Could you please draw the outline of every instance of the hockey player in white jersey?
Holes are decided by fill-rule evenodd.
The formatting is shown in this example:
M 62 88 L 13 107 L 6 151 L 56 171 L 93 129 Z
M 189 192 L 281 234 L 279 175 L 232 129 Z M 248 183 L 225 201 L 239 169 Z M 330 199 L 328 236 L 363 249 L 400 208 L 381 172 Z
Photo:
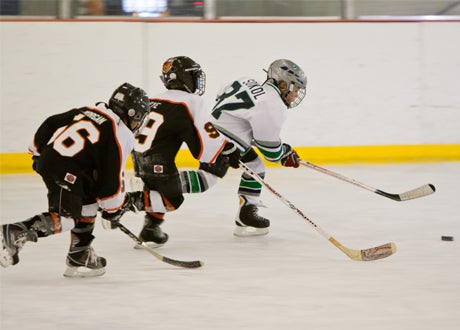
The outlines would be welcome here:
M 241 150 L 242 156 L 241 161 L 254 170 L 263 179 L 265 175 L 265 164 L 252 147 L 256 147 L 268 162 L 279 162 L 286 167 L 298 167 L 299 156 L 290 145 L 281 141 L 280 136 L 282 127 L 287 117 L 288 110 L 300 104 L 306 93 L 307 79 L 302 69 L 290 60 L 284 59 L 278 59 L 271 64 L 267 72 L 267 79 L 263 84 L 259 84 L 255 79 L 245 77 L 234 81 L 223 89 L 217 98 L 212 113 L 214 126 L 229 140 Z M 261 193 L 262 185 L 250 176 L 243 172 L 238 190 L 239 200 L 239 208 L 236 218 L 236 228 L 234 234 L 238 236 L 251 236 L 267 234 L 270 223 L 268 219 L 258 215 L 258 208 L 261 204 L 259 197 Z

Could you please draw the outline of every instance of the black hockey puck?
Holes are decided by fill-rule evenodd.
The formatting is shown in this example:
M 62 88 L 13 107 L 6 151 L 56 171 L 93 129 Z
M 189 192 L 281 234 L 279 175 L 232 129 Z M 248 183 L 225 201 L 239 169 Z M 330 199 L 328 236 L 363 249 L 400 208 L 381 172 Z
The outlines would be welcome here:
M 444 241 L 453 241 L 454 239 L 454 237 L 452 236 L 441 236 L 441 240 Z

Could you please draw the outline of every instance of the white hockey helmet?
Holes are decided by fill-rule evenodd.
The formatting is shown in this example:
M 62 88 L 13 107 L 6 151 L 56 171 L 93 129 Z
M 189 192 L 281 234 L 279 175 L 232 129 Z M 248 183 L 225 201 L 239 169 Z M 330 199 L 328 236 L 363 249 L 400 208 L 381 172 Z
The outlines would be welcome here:
M 273 83 L 279 88 L 279 84 L 284 81 L 287 85 L 286 89 L 282 90 L 280 94 L 283 101 L 289 108 L 293 108 L 300 104 L 306 94 L 307 79 L 303 70 L 298 65 L 291 61 L 286 59 L 278 59 L 271 63 L 271 64 L 267 71 L 267 81 L 271 81 Z M 297 95 L 294 100 L 289 101 L 288 99 L 289 93 L 297 91 Z

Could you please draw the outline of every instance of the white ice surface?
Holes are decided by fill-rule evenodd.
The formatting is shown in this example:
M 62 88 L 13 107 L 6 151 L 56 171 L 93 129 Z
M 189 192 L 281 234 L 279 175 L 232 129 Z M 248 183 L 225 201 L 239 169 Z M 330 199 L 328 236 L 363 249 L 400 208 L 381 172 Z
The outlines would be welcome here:
M 94 329 L 132 329 L 193 330 L 197 329 L 302 330 L 308 329 L 375 330 L 460 330 L 460 162 L 448 163 L 358 166 L 324 166 L 332 170 L 387 192 L 400 193 L 427 183 L 433 183 L 437 189 L 435 194 L 417 200 L 397 202 L 307 168 L 292 169 L 268 168 L 266 181 L 306 214 L 313 221 L 345 246 L 356 249 L 363 249 L 394 241 L 399 251 L 388 258 L 371 262 L 357 262 L 351 260 L 269 192 L 265 189 L 261 198 L 268 207 L 259 211 L 272 221 L 270 233 L 265 237 L 238 238 L 233 236 L 233 220 L 237 205 L 236 191 L 239 180 L 239 171 L 233 170 L 210 191 L 200 195 L 188 195 L 181 209 L 167 215 L 163 228 L 170 236 L 170 241 L 157 251 L 165 256 L 185 260 L 201 260 L 205 263 L 202 269 L 181 269 L 162 262 L 143 250 L 135 250 L 131 239 L 120 231 L 107 231 L 97 222 L 94 245 L 97 253 L 108 259 L 107 273 L 102 277 L 89 279 L 70 279 L 62 277 L 69 240 L 68 233 L 40 239 L 38 243 L 27 243 L 21 252 L 19 265 L 0 270 L 0 329 L 50 329 L 71 330 Z M 1 191 L 1 223 L 16 222 L 46 210 L 46 191 L 38 175 L 9 175 L 0 177 Z M 124 224 L 138 234 L 143 221 L 141 214 L 128 214 L 123 219 Z M 454 242 L 441 241 L 441 235 L 455 236 Z

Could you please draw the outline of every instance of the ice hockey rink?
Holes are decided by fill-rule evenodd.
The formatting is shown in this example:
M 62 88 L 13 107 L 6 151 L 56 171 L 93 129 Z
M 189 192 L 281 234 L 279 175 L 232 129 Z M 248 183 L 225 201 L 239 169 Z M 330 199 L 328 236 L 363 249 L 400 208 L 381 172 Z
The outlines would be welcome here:
M 305 167 L 297 169 L 268 168 L 266 181 L 330 235 L 348 248 L 363 249 L 390 242 L 397 244 L 397 253 L 385 259 L 367 262 L 352 261 L 292 210 L 265 189 L 261 197 L 267 208 L 260 209 L 260 213 L 271 220 L 270 234 L 262 237 L 240 238 L 233 236 L 233 220 L 237 207 L 236 192 L 240 171 L 234 169 L 211 190 L 201 195 L 189 195 L 180 209 L 168 215 L 163 228 L 170 236 L 169 242 L 157 251 L 167 257 L 183 260 L 203 260 L 204 266 L 198 269 L 182 269 L 162 262 L 144 250 L 135 250 L 131 239 L 119 230 L 104 230 L 99 221 L 96 225 L 94 247 L 98 254 L 107 258 L 106 275 L 97 278 L 71 279 L 62 277 L 69 243 L 69 233 L 43 238 L 37 243 L 27 243 L 21 252 L 19 265 L 0 270 L 0 329 L 51 329 L 70 330 L 93 329 L 152 329 L 193 330 L 198 329 L 303 330 L 307 329 L 380 330 L 455 330 L 460 328 L 460 202 L 459 196 L 460 162 L 407 164 L 323 166 L 336 172 L 387 192 L 400 193 L 427 183 L 435 184 L 437 190 L 434 194 L 415 200 L 397 202 Z M 1 223 L 19 221 L 46 210 L 46 192 L 39 175 L 0 175 L 1 193 Z M 142 214 L 127 214 L 121 222 L 138 235 L 143 219 Z M 440 240 L 443 235 L 455 237 L 453 242 Z

